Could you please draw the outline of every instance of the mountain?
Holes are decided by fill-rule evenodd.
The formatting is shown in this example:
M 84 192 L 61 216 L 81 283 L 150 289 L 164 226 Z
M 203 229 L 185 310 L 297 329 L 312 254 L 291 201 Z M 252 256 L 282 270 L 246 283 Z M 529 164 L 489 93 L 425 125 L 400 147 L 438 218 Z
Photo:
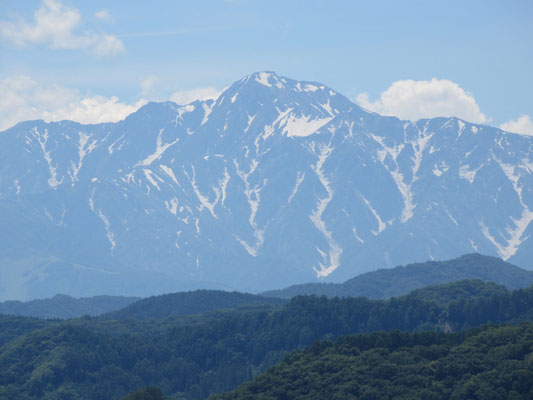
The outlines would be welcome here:
M 137 301 L 119 310 L 102 315 L 103 319 L 124 319 L 128 318 L 144 320 L 147 319 L 162 319 L 187 315 L 199 314 L 204 312 L 237 308 L 258 305 L 281 305 L 286 304 L 286 301 L 278 298 L 271 298 L 245 293 L 208 290 L 199 290 L 191 292 L 182 292 L 151 297 Z
M 435 118 L 409 122 L 368 112 L 325 85 L 288 79 L 270 71 L 248 75 L 227 88 L 217 99 L 180 105 L 171 102 L 149 103 L 118 123 L 83 125 L 70 121 L 52 122 L 26 121 L 0 133 L 0 226 L 0 299 L 48 298 L 60 292 L 79 297 L 103 293 L 142 296 L 202 288 L 257 292 L 315 280 L 340 282 L 367 271 L 430 259 L 444 260 L 474 251 L 498 257 L 528 269 L 533 251 L 532 137 L 508 133 L 490 126 L 474 124 L 455 118 Z
M 468 279 L 476 279 L 488 282 L 493 282 L 511 289 L 523 288 L 533 284 L 533 271 L 528 271 L 503 261 L 495 257 L 484 256 L 479 254 L 470 254 L 446 261 L 432 261 L 401 266 L 389 269 L 382 269 L 362 274 L 343 283 L 311 283 L 291 286 L 285 289 L 264 292 L 263 295 L 269 297 L 289 298 L 299 295 L 324 295 L 330 297 L 338 296 L 342 297 L 361 296 L 373 299 L 383 299 L 395 296 L 404 295 L 416 289 L 426 286 L 458 281 Z
M 518 326 L 494 326 L 471 330 L 464 334 L 412 334 L 395 332 L 343 337 L 335 342 L 318 342 L 303 351 L 294 352 L 280 363 L 250 382 L 242 385 L 234 391 L 209 398 L 215 400 L 272 399 L 311 400 L 334 399 L 389 399 L 398 398 L 421 399 L 531 399 L 533 395 L 533 364 L 529 361 L 533 355 L 533 324 L 529 323 Z
M 105 296 L 106 295 L 78 299 L 65 295 L 57 295 L 49 299 L 32 300 L 27 302 L 13 301 L 7 301 L 0 304 L 0 314 L 4 314 L 25 316 L 43 318 L 53 318 L 65 319 L 79 317 L 86 315 L 91 316 L 95 316 L 124 308 L 134 302 L 138 301 L 139 297 Z

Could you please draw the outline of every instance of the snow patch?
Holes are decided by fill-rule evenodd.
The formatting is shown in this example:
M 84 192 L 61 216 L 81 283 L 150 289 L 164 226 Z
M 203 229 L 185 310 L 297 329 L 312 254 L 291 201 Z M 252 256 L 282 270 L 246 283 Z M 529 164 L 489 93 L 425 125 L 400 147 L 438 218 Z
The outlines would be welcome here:
M 476 145 L 472 150 L 466 153 L 464 158 L 466 159 L 467 158 L 480 146 L 478 145 Z
M 212 111 L 215 103 L 214 102 L 210 105 L 207 104 L 207 102 L 203 102 L 202 105 L 204 111 L 204 115 L 201 125 L 203 125 L 207 122 L 208 118 L 208 117 Z
M 104 214 L 101 209 L 96 208 L 93 200 L 95 191 L 94 188 L 89 199 L 89 205 L 92 212 L 95 213 L 104 224 L 105 229 L 107 238 L 111 246 L 112 251 L 116 245 L 116 242 L 114 234 L 111 229 L 111 225 L 109 220 Z
M 459 167 L 459 172 L 458 170 L 459 176 L 463 179 L 468 180 L 471 184 L 474 182 L 477 172 L 482 168 L 484 164 L 480 165 L 477 169 L 470 170 L 470 165 L 466 164 Z
M 249 129 L 252 123 L 255 118 L 255 114 L 254 116 L 249 116 L 248 114 L 248 121 L 247 126 L 244 131 L 246 133 Z
M 195 106 L 191 104 L 187 104 L 189 105 L 182 106 L 177 109 L 178 114 L 177 119 L 181 119 L 184 114 L 193 112 L 195 110 Z
M 459 130 L 458 131 L 458 138 L 461 137 L 462 134 L 465 128 L 465 123 L 463 121 L 459 120 L 457 120 Z
M 285 118 L 292 110 L 292 108 L 288 108 L 288 109 L 282 112 L 278 109 L 276 108 L 278 112 L 278 116 L 276 118 L 270 125 L 266 125 L 264 129 L 264 132 L 261 139 L 265 140 L 274 133 L 275 129 L 276 129 L 276 125 L 281 125 L 281 121 L 285 119 Z M 248 122 L 251 123 L 251 121 Z
M 108 152 L 111 156 L 112 155 L 114 150 L 114 146 L 122 139 L 124 138 L 124 134 L 123 134 L 114 142 L 109 146 L 108 147 Z M 120 151 L 120 148 L 119 149 Z
M 175 197 L 174 197 L 168 201 L 166 201 L 164 202 L 166 207 L 170 213 L 176 216 L 177 216 L 178 204 L 178 199 Z
M 221 202 L 222 205 L 225 205 L 226 195 L 226 191 L 230 178 L 230 176 L 226 167 L 225 166 L 224 172 L 224 176 L 222 179 L 218 180 L 219 186 L 220 184 L 220 189 L 222 193 Z
M 297 192 L 299 188 L 305 177 L 305 172 L 297 172 L 296 182 L 290 195 L 288 200 L 288 204 L 290 204 Z
M 305 116 L 297 117 L 291 113 L 285 120 L 285 126 L 282 132 L 289 137 L 297 136 L 298 137 L 305 137 L 310 135 L 314 133 L 334 118 L 331 117 L 327 118 L 323 118 L 311 119 L 311 116 Z
M 533 162 L 527 158 L 522 158 L 524 159 L 521 159 L 522 164 L 519 166 L 523 169 L 529 174 L 533 173 Z
M 176 185 L 180 186 L 180 185 L 173 171 L 170 167 L 161 164 L 159 167 L 165 174 L 171 178 Z
M 263 86 L 272 87 L 268 80 L 271 75 L 267 73 L 263 72 L 260 72 L 255 78 L 255 80 Z
M 434 164 L 434 167 L 432 171 L 434 175 L 439 176 L 437 177 L 443 176 L 441 175 L 449 170 L 449 166 L 444 162 L 442 162 L 438 164 Z
M 452 221 L 457 227 L 459 225 L 457 221 L 452 215 L 449 210 L 445 207 L 444 208 L 447 215 Z
M 89 139 L 93 136 L 82 132 L 78 132 L 79 136 L 78 151 L 78 156 L 79 158 L 76 166 L 72 160 L 71 163 L 72 172 L 68 174 L 70 174 L 72 182 L 78 181 L 77 175 L 83 164 L 83 160 L 87 154 L 91 153 L 95 148 L 98 140 L 94 140 L 89 144 Z
M 215 208 L 219 201 L 221 200 L 222 205 L 224 205 L 226 198 L 226 191 L 230 178 L 227 168 L 224 169 L 224 174 L 222 178 L 217 181 L 218 186 L 212 186 L 211 189 L 215 194 L 215 198 L 213 201 L 209 201 L 209 198 L 201 193 L 198 187 L 196 179 L 196 174 L 194 166 L 191 166 L 192 170 L 192 178 L 185 170 L 184 172 L 190 182 L 194 192 L 201 204 L 200 209 L 201 211 L 204 207 L 208 209 L 212 216 L 216 219 L 218 218 L 215 212 Z
M 358 234 L 355 226 L 353 226 L 352 231 L 355 237 L 359 242 L 364 243 L 364 241 Z
M 386 225 L 381 218 L 377 212 L 372 206 L 368 200 L 361 194 L 360 196 L 368 208 L 374 216 L 376 219 L 378 223 L 378 229 L 377 231 L 373 230 L 370 232 L 375 236 L 376 236 L 386 229 Z
M 162 135 L 164 128 L 159 130 L 158 136 L 156 140 L 156 149 L 154 153 L 148 156 L 142 161 L 138 165 L 147 166 L 151 165 L 153 161 L 160 158 L 167 149 L 171 146 L 175 144 L 180 140 L 177 138 L 173 142 L 162 144 Z
M 50 177 L 48 181 L 49 186 L 55 189 L 63 182 L 64 177 L 59 181 L 57 178 L 57 163 L 56 166 L 52 166 L 52 161 L 50 153 L 46 148 L 46 145 L 49 137 L 47 128 L 43 134 L 39 133 L 39 132 L 35 126 L 33 130 L 35 136 L 41 148 L 42 153 L 45 160 L 48 166 Z
M 154 178 L 154 176 L 159 180 L 162 182 L 163 182 L 154 172 L 148 169 L 143 169 L 144 174 L 148 181 L 155 187 L 160 191 L 161 190 L 159 186 L 159 185 Z
M 523 238 L 524 233 L 533 220 L 533 213 L 523 201 L 522 193 L 523 185 L 519 185 L 520 176 L 513 165 L 504 163 L 493 155 L 494 158 L 512 185 L 514 190 L 518 197 L 522 210 L 520 217 L 518 219 L 510 217 L 512 225 L 505 226 L 505 234 L 499 233 L 504 239 L 505 243 L 501 244 L 494 236 L 490 234 L 489 229 L 483 222 L 479 222 L 483 234 L 496 248 L 499 255 L 503 260 L 507 260 L 515 254 L 520 246 L 528 237 Z
M 321 104 L 321 106 L 329 115 L 334 116 L 339 113 L 337 111 L 332 109 L 330 104 L 330 100 L 329 98 L 326 104 Z
M 418 180 L 417 174 L 420 167 L 424 152 L 427 147 L 430 139 L 435 133 L 427 133 L 427 124 L 423 131 L 416 127 L 418 133 L 417 138 L 409 142 L 413 151 L 411 174 L 411 180 L 407 182 L 404 177 L 403 173 L 401 173 L 397 158 L 404 148 L 403 144 L 390 147 L 384 143 L 384 138 L 371 134 L 370 136 L 380 145 L 382 149 L 377 151 L 377 155 L 379 160 L 384 167 L 390 174 L 394 181 L 403 199 L 404 206 L 399 220 L 404 223 L 414 215 L 414 210 L 416 206 L 413 199 L 414 195 L 412 189 L 413 184 Z M 385 161 L 387 155 L 391 155 L 395 168 L 391 168 Z M 407 126 L 404 125 L 404 132 Z
M 334 194 L 331 184 L 325 175 L 323 168 L 325 162 L 331 153 L 333 149 L 330 145 L 323 145 L 319 147 L 318 159 L 315 165 L 310 166 L 314 171 L 323 187 L 326 189 L 327 196 L 318 201 L 315 209 L 310 216 L 311 221 L 327 240 L 329 251 L 328 258 L 323 252 L 323 262 L 319 262 L 319 268 L 313 267 L 318 277 L 325 277 L 329 275 L 338 268 L 341 254 L 343 250 L 336 242 L 333 238 L 332 232 L 327 230 L 326 224 L 322 217 L 325 210 L 332 199 Z
M 258 226 L 255 220 L 259 205 L 260 199 L 260 193 L 267 181 L 263 181 L 263 186 L 255 185 L 252 187 L 249 179 L 250 175 L 254 172 L 258 164 L 257 160 L 252 160 L 248 173 L 241 169 L 236 159 L 233 160 L 238 175 L 241 179 L 245 186 L 244 193 L 250 207 L 251 212 L 248 221 L 253 230 L 253 234 L 256 241 L 255 245 L 252 246 L 240 238 L 236 236 L 235 237 L 240 244 L 244 247 L 249 254 L 255 257 L 257 256 L 257 252 L 264 242 L 264 233 L 268 226 L 268 224 L 261 229 Z
M 204 196 L 200 191 L 197 184 L 196 177 L 195 167 L 191 165 L 192 173 L 192 177 L 184 170 L 185 175 L 186 175 L 190 182 L 194 192 L 201 204 L 199 210 L 201 211 L 204 207 L 208 210 L 215 219 L 219 218 L 215 215 L 214 209 L 220 198 L 221 194 L 219 189 L 214 187 L 212 188 L 215 193 L 215 200 L 212 202 L 209 201 L 208 197 Z

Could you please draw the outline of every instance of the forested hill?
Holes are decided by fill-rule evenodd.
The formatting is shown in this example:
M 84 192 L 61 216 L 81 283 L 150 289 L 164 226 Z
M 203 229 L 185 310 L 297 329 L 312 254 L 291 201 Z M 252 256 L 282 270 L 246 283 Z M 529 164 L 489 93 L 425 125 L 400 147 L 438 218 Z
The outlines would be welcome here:
M 430 332 L 414 334 L 396 332 L 342 337 L 335 342 L 318 342 L 305 350 L 293 353 L 251 382 L 244 384 L 232 392 L 211 397 L 211 400 L 285 399 L 296 400 L 345 400 L 368 399 L 382 400 L 395 399 L 533 399 L 533 324 L 525 323 L 519 326 L 492 326 L 451 335 Z
M 262 304 L 267 305 L 282 305 L 287 303 L 287 300 L 276 298 L 270 298 L 262 296 L 245 293 L 220 291 L 216 290 L 198 290 L 196 291 L 175 293 L 149 297 L 138 301 L 122 309 L 103 315 L 102 318 L 107 319 L 123 319 L 127 318 L 140 319 L 162 319 L 187 315 L 198 314 L 208 311 L 230 309 Z
M 454 290 L 453 285 L 429 289 L 444 294 L 436 296 L 440 303 L 433 302 L 422 292 L 388 300 L 371 300 L 363 298 L 333 298 L 306 296 L 295 297 L 285 306 L 270 307 L 266 306 L 170 319 L 143 321 L 128 319 L 118 321 L 86 318 L 51 323 L 41 328 L 29 323 L 23 335 L 0 346 L 0 400 L 17 399 L 34 400 L 48 398 L 96 400 L 115 400 L 140 387 L 151 385 L 159 386 L 165 394 L 192 400 L 203 399 L 212 394 L 231 390 L 278 362 L 290 351 L 307 346 L 320 339 L 334 340 L 343 335 L 374 332 L 380 330 L 429 331 L 456 330 L 481 324 L 533 320 L 533 287 L 512 291 L 493 286 L 494 292 L 489 294 L 490 285 L 477 282 L 460 282 Z M 456 300 L 448 301 L 455 293 L 459 296 Z
M 504 286 L 490 282 L 486 282 L 479 280 L 465 280 L 455 282 L 439 284 L 425 287 L 414 290 L 406 296 L 442 305 L 449 304 L 453 302 L 457 302 L 466 301 L 472 298 L 489 298 L 497 296 L 505 296 L 508 291 Z
M 138 297 L 109 296 L 104 295 L 77 299 L 67 295 L 59 294 L 49 299 L 32 300 L 27 302 L 15 301 L 10 301 L 0 302 L 0 314 L 18 315 L 23 316 L 43 318 L 56 318 L 65 319 L 84 316 L 84 315 L 95 316 L 123 308 L 138 300 Z
M 6 343 L 16 338 L 24 335 L 30 332 L 35 331 L 56 323 L 59 323 L 59 320 L 54 321 L 41 319 L 32 317 L 28 317 L 8 315 L 4 315 L 0 314 L 0 348 Z
M 533 284 L 533 271 L 528 271 L 503 261 L 498 258 L 474 253 L 462 256 L 458 258 L 446 261 L 432 261 L 401 266 L 389 269 L 380 269 L 376 271 L 365 273 L 340 284 L 328 283 L 312 283 L 292 286 L 285 289 L 264 292 L 263 295 L 271 297 L 289 298 L 299 295 L 308 295 L 313 294 L 331 297 L 338 296 L 342 297 L 361 296 L 373 299 L 383 299 L 406 294 L 416 289 L 431 285 L 469 279 L 477 279 L 488 282 L 492 282 L 503 285 L 509 289 L 523 288 Z

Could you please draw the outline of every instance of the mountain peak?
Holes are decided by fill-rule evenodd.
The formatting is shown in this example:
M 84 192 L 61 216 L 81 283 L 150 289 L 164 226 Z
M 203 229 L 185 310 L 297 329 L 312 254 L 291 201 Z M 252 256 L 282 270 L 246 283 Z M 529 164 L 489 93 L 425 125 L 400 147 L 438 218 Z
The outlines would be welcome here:
M 264 86 L 269 87 L 277 87 L 280 89 L 284 88 L 284 83 L 286 83 L 286 78 L 280 77 L 273 71 L 259 71 L 261 72 L 256 72 L 244 78 L 247 82 L 251 80 L 256 82 Z
M 235 83 L 240 85 L 251 84 L 254 86 L 261 85 L 267 88 L 284 90 L 284 89 L 296 92 L 303 92 L 312 93 L 322 91 L 331 96 L 340 95 L 340 94 L 320 83 L 308 81 L 299 81 L 279 75 L 273 71 L 258 71 L 247 76 Z

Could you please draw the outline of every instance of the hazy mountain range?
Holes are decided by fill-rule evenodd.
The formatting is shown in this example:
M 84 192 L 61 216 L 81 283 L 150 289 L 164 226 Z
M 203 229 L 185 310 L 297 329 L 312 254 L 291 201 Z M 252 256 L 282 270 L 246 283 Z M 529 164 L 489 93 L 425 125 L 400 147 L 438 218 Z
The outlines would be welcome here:
M 119 123 L 84 125 L 69 121 L 53 123 L 28 120 L 0 133 L 0 300 L 48 297 L 60 292 L 81 297 L 102 294 L 148 295 L 197 288 L 217 288 L 260 291 L 317 280 L 339 282 L 369 270 L 431 259 L 446 259 L 473 252 L 497 256 L 522 267 L 531 268 L 533 206 L 531 153 L 533 138 L 453 118 L 436 118 L 409 122 L 368 112 L 333 90 L 319 83 L 297 81 L 262 71 L 235 82 L 216 99 L 183 105 L 172 103 L 149 103 Z
M 365 273 L 341 283 L 312 283 L 296 285 L 283 289 L 264 292 L 260 295 L 216 290 L 200 290 L 151 296 L 143 299 L 118 296 L 100 296 L 76 299 L 66 295 L 57 295 L 50 299 L 31 300 L 27 302 L 13 301 L 0 302 L 0 314 L 45 318 L 60 318 L 65 319 L 84 316 L 100 316 L 105 319 L 123 319 L 127 318 L 144 319 L 176 317 L 218 310 L 223 310 L 261 305 L 282 305 L 292 297 L 300 295 L 312 295 L 332 297 L 365 297 L 371 299 L 385 299 L 415 293 L 430 285 L 438 290 L 441 296 L 445 291 L 445 285 L 455 288 L 452 298 L 457 301 L 461 294 L 457 290 L 462 283 L 477 291 L 475 295 L 480 295 L 480 288 L 487 287 L 492 293 L 497 285 L 502 289 L 520 289 L 533 285 L 533 271 L 527 271 L 496 258 L 475 254 L 470 254 L 452 260 L 442 261 L 433 261 L 402 266 Z M 428 299 L 439 302 L 434 293 L 426 290 Z

